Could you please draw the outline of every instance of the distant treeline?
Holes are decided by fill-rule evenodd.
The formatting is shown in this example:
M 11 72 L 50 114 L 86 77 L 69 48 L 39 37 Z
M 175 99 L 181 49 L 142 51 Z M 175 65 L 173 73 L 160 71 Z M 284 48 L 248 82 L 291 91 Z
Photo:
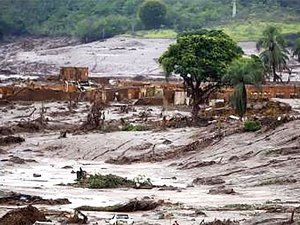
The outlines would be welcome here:
M 118 34 L 140 30 L 147 28 L 138 15 L 139 9 L 145 0 L 1 0 L 0 9 L 0 40 L 3 36 L 12 35 L 60 36 L 73 36 L 78 37 L 85 41 L 89 41 L 113 36 Z M 232 0 L 160 0 L 166 7 L 166 14 L 159 25 L 162 28 L 170 28 L 178 31 L 191 30 L 228 23 L 232 21 Z M 300 0 L 237 0 L 237 16 L 234 20 L 261 19 L 276 21 L 299 19 L 300 15 Z

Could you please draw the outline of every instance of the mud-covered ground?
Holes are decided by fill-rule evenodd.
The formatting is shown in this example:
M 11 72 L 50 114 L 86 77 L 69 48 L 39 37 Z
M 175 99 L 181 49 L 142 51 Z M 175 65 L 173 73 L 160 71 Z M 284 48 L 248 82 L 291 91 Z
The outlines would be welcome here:
M 169 39 L 143 39 L 133 38 L 117 37 L 101 41 L 98 41 L 86 44 L 80 44 L 77 40 L 65 38 L 54 38 L 56 39 L 45 38 L 33 39 L 35 38 L 19 39 L 11 43 L 4 43 L 0 44 L 0 74 L 34 75 L 35 74 L 41 75 L 58 74 L 61 66 L 81 66 L 88 67 L 92 76 L 120 76 L 133 77 L 139 75 L 150 77 L 162 77 L 162 71 L 157 62 L 157 60 L 161 55 L 175 40 Z M 246 55 L 258 54 L 254 42 L 244 42 L 239 44 L 243 49 Z M 292 59 L 289 63 L 293 68 L 292 71 L 291 81 L 300 81 L 299 72 L 299 63 Z M 287 80 L 287 74 L 284 74 L 282 79 Z
M 215 138 L 216 124 L 195 128 L 190 127 L 161 129 L 161 127 L 147 131 L 126 131 L 108 132 L 99 131 L 75 132 L 76 128 L 86 120 L 89 104 L 81 103 L 69 113 L 67 101 L 59 103 L 43 103 L 47 125 L 41 130 L 29 130 L 16 129 L 12 135 L 22 137 L 26 140 L 20 143 L 0 146 L 0 190 L 5 192 L 12 191 L 20 193 L 40 196 L 47 199 L 68 198 L 71 204 L 58 206 L 36 205 L 39 209 L 71 212 L 75 208 L 81 206 L 106 206 L 124 202 L 134 198 L 142 198 L 146 196 L 155 200 L 162 200 L 171 203 L 150 211 L 130 213 L 137 224 L 169 224 L 175 220 L 182 224 L 200 224 L 201 220 L 228 219 L 235 220 L 245 225 L 264 224 L 281 224 L 289 218 L 294 207 L 299 207 L 300 149 L 300 122 L 296 120 L 282 125 L 273 130 L 262 132 L 229 134 L 221 139 Z M 98 190 L 68 186 L 77 176 L 71 171 L 77 171 L 81 167 L 89 173 L 114 174 L 132 179 L 140 175 L 144 175 L 151 180 L 154 185 L 167 185 L 172 189 L 139 189 L 123 188 Z M 40 116 L 41 103 L 3 105 L 0 110 L 1 127 L 13 127 L 21 121 L 32 121 Z M 141 113 L 148 111 L 147 121 L 161 121 L 161 107 L 136 107 L 135 112 L 123 113 L 116 106 L 105 109 L 106 121 L 124 119 L 136 124 L 141 123 Z M 102 212 L 83 212 L 89 216 L 90 223 L 105 224 L 104 220 L 110 217 L 112 213 Z M 189 113 L 179 109 L 163 112 L 170 117 L 180 114 L 183 116 Z M 239 122 L 233 120 L 222 124 L 223 131 L 230 127 L 238 126 Z M 10 209 L 16 207 L 1 205 L 0 210 L 0 217 Z M 69 130 L 66 138 L 59 138 L 62 130 Z M 300 103 L 293 99 L 293 107 L 298 108 Z M 297 211 L 294 219 L 298 219 Z
M 221 133 L 226 134 L 224 138 L 218 139 L 219 131 L 215 121 L 203 127 L 186 127 L 183 119 L 190 114 L 186 109 L 175 108 L 162 112 L 162 107 L 136 107 L 128 113 L 121 112 L 118 104 L 105 109 L 105 123 L 118 129 L 113 133 L 108 130 L 83 130 L 90 108 L 89 103 L 79 103 L 72 107 L 69 102 L 29 103 L 18 102 L 0 106 L 0 194 L 11 191 L 38 196 L 48 199 L 68 198 L 71 204 L 55 206 L 51 205 L 37 205 L 38 209 L 72 212 L 74 208 L 81 206 L 106 206 L 126 202 L 130 199 L 148 197 L 157 201 L 162 200 L 169 203 L 151 211 L 130 213 L 137 224 L 162 224 L 169 225 L 176 219 L 180 225 L 195 224 L 216 219 L 228 219 L 235 220 L 244 225 L 265 224 L 285 224 L 294 208 L 299 206 L 300 150 L 300 124 L 299 120 L 286 123 L 274 129 L 252 133 L 236 132 L 241 125 L 239 121 L 229 120 L 221 124 Z M 134 76 L 139 75 L 160 76 L 161 71 L 156 61 L 161 54 L 174 40 L 131 39 L 120 37 L 82 45 L 76 40 L 58 38 L 54 39 L 23 39 L 0 45 L 0 78 L 2 74 L 31 75 L 57 74 L 61 66 L 88 66 L 92 76 Z M 74 187 L 67 184 L 73 182 L 80 167 L 89 173 L 114 174 L 132 179 L 143 174 L 155 185 L 166 185 L 168 188 L 138 189 L 124 188 L 99 190 Z M 86 212 L 91 223 L 105 224 L 104 219 L 111 217 L 111 212 Z M 123 121 L 140 126 L 151 125 L 151 129 L 146 131 L 121 131 Z M 183 118 L 179 126 L 163 127 L 162 113 L 169 118 Z M 256 53 L 255 43 L 239 43 L 247 55 Z M 281 100 L 290 104 L 298 114 L 300 105 L 299 100 Z M 0 205 L 0 217 L 17 205 L 5 205 Z M 299 70 L 293 69 L 292 80 L 299 81 Z M 43 123 L 38 123 L 43 115 Z M 61 138 L 66 130 L 66 138 Z M 56 221 L 60 217 L 50 217 Z M 15 138 L 5 139 L 8 135 Z M 296 210 L 295 219 L 299 217 Z

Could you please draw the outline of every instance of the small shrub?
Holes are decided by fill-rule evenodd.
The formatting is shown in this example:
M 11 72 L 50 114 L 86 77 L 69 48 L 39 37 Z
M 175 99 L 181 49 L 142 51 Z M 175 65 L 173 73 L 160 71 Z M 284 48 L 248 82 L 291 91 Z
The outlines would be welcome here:
M 91 175 L 88 179 L 88 187 L 94 189 L 107 188 L 111 188 L 130 187 L 134 187 L 135 183 L 131 180 L 129 180 L 126 178 L 110 174 L 108 175 L 94 174 L 96 175 Z
M 128 123 L 127 123 L 122 127 L 122 131 L 143 131 L 147 130 L 147 127 L 146 127 L 142 125 L 135 125 Z
M 276 178 L 274 179 L 270 179 L 266 181 L 260 183 L 258 186 L 274 185 L 285 185 L 290 184 L 297 183 L 297 180 L 292 178 Z
M 244 124 L 244 130 L 247 132 L 253 132 L 257 131 L 261 129 L 261 126 L 259 122 L 255 121 L 245 121 Z
M 225 205 L 224 208 L 228 208 L 238 210 L 254 210 L 256 207 L 256 205 L 244 204 L 227 204 L 229 205 Z

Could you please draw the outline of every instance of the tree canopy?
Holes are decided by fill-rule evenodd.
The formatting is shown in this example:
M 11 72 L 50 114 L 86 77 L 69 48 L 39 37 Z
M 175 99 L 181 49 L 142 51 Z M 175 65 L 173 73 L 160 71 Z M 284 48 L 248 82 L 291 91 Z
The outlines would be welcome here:
M 280 72 L 287 68 L 288 52 L 286 48 L 286 43 L 283 37 L 277 28 L 272 26 L 268 26 L 263 33 L 263 37 L 257 42 L 257 48 L 258 50 L 262 50 L 260 53 L 260 57 L 266 68 L 268 68 L 269 73 L 272 73 L 273 77 L 273 81 L 281 80 L 281 77 L 275 72 L 278 71 Z
M 191 91 L 194 107 L 194 114 L 198 114 L 198 105 L 206 100 L 212 92 L 213 92 L 221 85 L 222 77 L 226 72 L 227 67 L 232 61 L 232 60 L 241 56 L 242 51 L 230 37 L 221 31 L 213 30 L 202 30 L 198 32 L 184 34 L 180 36 L 175 44 L 171 45 L 165 53 L 159 58 L 159 62 L 166 73 L 167 78 L 173 73 L 181 76 L 187 86 Z
M 142 29 L 143 25 L 138 16 L 138 9 L 143 5 L 145 0 L 69 0 L 19 0 L 15 1 L 9 0 L 1 0 L 0 13 L 0 29 L 4 35 L 38 35 L 57 36 L 64 35 L 80 37 L 84 39 L 93 39 L 97 38 L 108 37 L 133 30 Z M 204 27 L 215 26 L 232 21 L 231 13 L 232 9 L 232 0 L 160 0 L 166 7 L 166 14 L 160 13 L 158 18 L 164 19 L 163 24 L 168 28 L 174 29 L 177 31 L 184 31 L 198 29 Z M 285 18 L 291 18 L 295 21 L 299 19 L 300 5 L 300 1 L 296 0 L 238 0 L 238 11 L 236 21 L 243 21 L 255 18 L 273 21 L 277 20 L 281 21 Z M 156 27 L 163 23 L 160 20 L 154 24 L 157 25 L 148 27 Z
M 165 4 L 158 0 L 146 0 L 140 7 L 138 13 L 139 17 L 146 28 L 147 29 L 151 29 L 160 28 L 163 23 L 165 22 L 165 18 L 167 13 L 167 7 Z

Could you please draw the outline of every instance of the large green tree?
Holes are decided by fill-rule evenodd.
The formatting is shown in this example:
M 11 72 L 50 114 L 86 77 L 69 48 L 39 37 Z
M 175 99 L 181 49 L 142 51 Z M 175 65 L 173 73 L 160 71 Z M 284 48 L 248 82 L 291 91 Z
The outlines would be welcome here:
M 165 72 L 167 77 L 174 73 L 180 75 L 183 79 L 186 85 L 191 92 L 191 96 L 193 101 L 193 115 L 196 116 L 199 110 L 199 104 L 204 103 L 208 98 L 210 94 L 217 90 L 222 85 L 222 77 L 225 73 L 228 65 L 232 62 L 232 60 L 241 56 L 242 51 L 232 39 L 222 31 L 210 30 L 202 30 L 198 32 L 184 34 L 180 36 L 175 44 L 171 45 L 165 53 L 158 59 Z
M 281 77 L 277 74 L 277 72 L 281 72 L 285 69 L 287 69 L 288 52 L 286 48 L 286 44 L 284 39 L 283 37 L 277 28 L 272 26 L 270 26 L 265 29 L 263 33 L 263 37 L 257 42 L 257 49 L 262 52 L 260 52 L 260 57 L 266 68 L 268 68 L 269 73 L 273 75 L 273 81 L 275 82 L 279 80 L 282 81 Z
M 146 29 L 151 29 L 160 28 L 163 23 L 165 22 L 165 18 L 167 13 L 167 8 L 165 4 L 158 0 L 146 0 L 140 7 L 138 13 L 139 17 L 144 25 Z
M 293 52 L 293 56 L 297 56 L 298 60 L 299 63 L 300 61 L 300 38 L 298 38 L 295 42 L 295 43 L 292 50 Z
M 231 99 L 232 104 L 236 112 L 241 119 L 245 115 L 247 107 L 247 96 L 246 85 L 254 85 L 258 86 L 262 83 L 264 75 L 264 66 L 260 60 L 257 56 L 253 56 L 250 58 L 242 58 L 234 60 L 231 65 L 230 65 L 226 74 L 223 78 L 224 83 L 234 87 L 234 91 L 233 95 Z

